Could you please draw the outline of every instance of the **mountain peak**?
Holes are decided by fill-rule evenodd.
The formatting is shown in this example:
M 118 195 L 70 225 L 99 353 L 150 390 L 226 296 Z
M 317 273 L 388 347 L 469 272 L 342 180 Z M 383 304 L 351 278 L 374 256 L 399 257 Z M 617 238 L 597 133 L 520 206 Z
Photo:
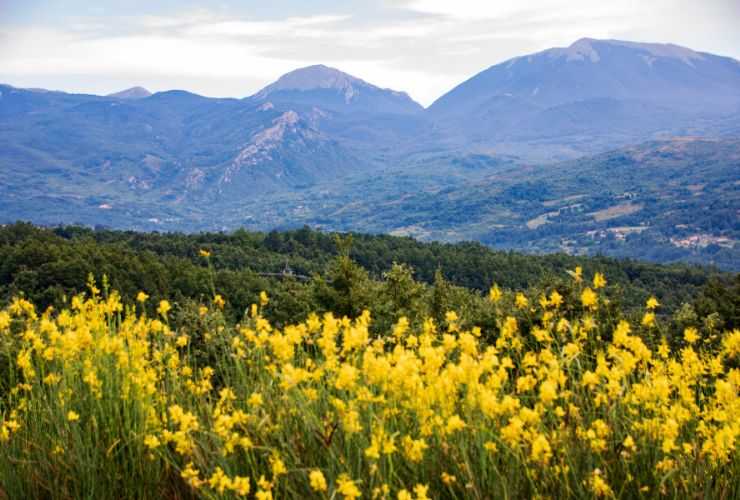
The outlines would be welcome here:
M 656 58 L 664 58 L 677 59 L 689 65 L 693 65 L 693 61 L 705 59 L 702 54 L 691 49 L 673 44 L 636 42 L 608 39 L 581 38 L 564 48 L 555 48 L 546 50 L 542 53 L 555 58 L 565 56 L 567 61 L 577 61 L 588 60 L 594 64 L 601 60 L 603 51 L 615 47 L 627 48 L 638 52 L 650 62 Z
M 318 64 L 297 69 L 281 76 L 278 80 L 259 91 L 252 98 L 258 100 L 282 101 L 293 103 L 301 102 L 322 108 L 343 111 L 351 109 L 373 112 L 399 113 L 403 114 L 420 112 L 423 108 L 409 97 L 406 93 L 378 87 L 358 78 L 334 68 L 322 64 Z
M 139 86 L 135 86 L 118 92 L 106 95 L 109 97 L 123 99 L 139 99 L 148 97 L 152 95 L 148 90 L 144 88 Z
M 274 92 L 283 91 L 305 91 L 321 89 L 333 89 L 343 93 L 346 102 L 351 101 L 361 87 L 374 87 L 367 82 L 334 68 L 322 64 L 318 64 L 297 69 L 283 75 L 278 80 L 262 89 L 255 97 L 262 98 L 266 97 Z

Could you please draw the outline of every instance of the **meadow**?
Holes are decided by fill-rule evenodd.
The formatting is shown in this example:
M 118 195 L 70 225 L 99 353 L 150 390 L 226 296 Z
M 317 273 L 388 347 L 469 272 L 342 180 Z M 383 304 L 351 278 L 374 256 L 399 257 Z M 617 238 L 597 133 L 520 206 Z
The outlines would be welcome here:
M 352 317 L 315 312 L 282 327 L 266 320 L 272 300 L 264 291 L 236 323 L 223 314 L 230 301 L 211 284 L 211 294 L 170 321 L 178 306 L 165 299 L 155 302 L 142 290 L 134 300 L 125 300 L 106 282 L 89 281 L 87 291 L 70 298 L 63 307 L 40 309 L 19 295 L 0 311 L 0 495 L 9 498 L 382 498 L 405 499 L 451 498 L 737 498 L 740 479 L 740 330 L 726 330 L 707 318 L 688 317 L 681 323 L 663 319 L 659 300 L 650 296 L 636 316 L 624 314 L 611 303 L 608 275 L 586 275 L 579 266 L 569 271 L 566 282 L 536 290 L 516 291 L 493 285 L 484 298 L 493 316 L 485 328 L 469 325 L 459 311 L 443 310 L 443 320 L 421 315 L 401 316 L 381 333 L 373 327 L 373 310 L 364 310 Z M 208 250 L 200 257 L 211 262 Z

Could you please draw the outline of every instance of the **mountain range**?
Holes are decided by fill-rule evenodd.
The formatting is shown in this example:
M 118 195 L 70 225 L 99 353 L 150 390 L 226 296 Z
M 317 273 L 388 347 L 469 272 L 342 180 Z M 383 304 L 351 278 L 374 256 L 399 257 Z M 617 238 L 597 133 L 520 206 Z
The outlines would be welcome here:
M 294 70 L 247 98 L 208 98 L 180 90 L 152 93 L 139 86 L 102 97 L 0 85 L 0 223 L 23 219 L 48 224 L 79 222 L 141 229 L 182 230 L 290 227 L 305 223 L 330 229 L 388 232 L 441 240 L 476 239 L 498 247 L 540 251 L 599 252 L 642 257 L 647 247 L 660 249 L 653 260 L 693 260 L 740 268 L 737 257 L 740 169 L 740 61 L 673 45 L 584 38 L 565 48 L 551 49 L 495 64 L 451 90 L 425 109 L 403 92 L 382 88 L 327 66 L 319 65 Z M 706 213 L 709 205 L 723 220 Z

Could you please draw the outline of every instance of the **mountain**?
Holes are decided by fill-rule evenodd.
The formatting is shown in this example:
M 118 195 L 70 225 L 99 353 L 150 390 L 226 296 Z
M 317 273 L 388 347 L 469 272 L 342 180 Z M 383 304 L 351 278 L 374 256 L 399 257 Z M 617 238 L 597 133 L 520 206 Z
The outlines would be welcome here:
M 641 43 L 583 38 L 566 48 L 555 48 L 509 60 L 486 69 L 443 95 L 429 107 L 428 112 L 440 125 L 463 140 L 484 147 L 501 147 L 501 143 L 521 144 L 515 151 L 526 151 L 528 146 L 541 150 L 543 141 L 554 159 L 607 149 L 661 133 L 674 134 L 701 118 L 717 118 L 727 113 L 740 111 L 740 62 L 730 58 L 713 55 L 670 44 Z
M 538 253 L 551 252 L 611 255 L 663 262 L 684 261 L 712 263 L 727 269 L 740 270 L 740 138 L 720 139 L 677 137 L 667 140 L 651 141 L 556 164 L 524 164 L 513 161 L 500 161 L 480 155 L 455 159 L 448 167 L 435 166 L 433 161 L 397 172 L 387 172 L 353 182 L 322 188 L 320 192 L 301 193 L 301 212 L 284 209 L 294 199 L 287 195 L 259 204 L 267 227 L 294 227 L 306 224 L 332 230 L 387 233 L 437 241 L 480 241 L 491 247 Z M 429 170 L 440 170 L 439 179 L 429 175 Z
M 423 108 L 405 93 L 387 89 L 382 89 L 336 69 L 321 65 L 314 65 L 292 71 L 284 75 L 252 96 L 254 100 L 278 103 L 304 104 L 338 112 L 356 112 L 360 111 L 373 114 L 414 114 L 423 112 Z
M 246 100 L 265 106 L 275 106 L 307 113 L 320 114 L 321 129 L 344 146 L 357 151 L 370 160 L 381 163 L 395 160 L 399 155 L 417 149 L 421 137 L 433 136 L 433 123 L 425 117 L 423 107 L 414 101 L 404 92 L 380 88 L 356 77 L 324 65 L 315 65 L 291 71 Z M 426 139 L 421 146 L 426 147 Z
M 69 217 L 82 222 L 108 220 L 108 213 L 119 212 L 116 216 L 131 220 L 166 219 L 182 207 L 198 207 L 217 199 L 221 202 L 281 190 L 292 190 L 366 168 L 368 163 L 319 128 L 320 111 L 296 111 L 287 107 L 259 106 L 252 102 L 235 99 L 211 99 L 183 91 L 160 92 L 143 99 L 126 99 L 58 93 L 39 93 L 0 86 L 0 208 L 5 218 L 21 218 L 32 212 L 48 221 Z M 186 213 L 198 212 L 187 208 Z
M 115 93 L 110 94 L 106 97 L 110 97 L 120 99 L 140 99 L 148 97 L 152 95 L 148 90 L 144 88 L 139 86 L 135 86 Z
M 423 109 L 404 93 L 381 89 L 335 69 L 319 66 L 291 72 L 249 99 L 212 99 L 179 89 L 151 94 L 138 87 L 104 97 L 0 87 L 0 206 L 7 221 L 42 209 L 44 221 L 55 221 L 68 215 L 84 223 L 115 220 L 167 220 L 174 224 L 177 212 L 197 220 L 211 218 L 197 207 L 227 204 L 250 197 L 284 191 L 292 191 L 355 174 L 362 175 L 374 170 L 403 142 L 414 137 Z
M 583 39 L 566 48 L 555 48 L 498 64 L 461 84 L 425 110 L 403 93 L 379 87 L 321 64 L 289 72 L 247 99 L 209 98 L 180 89 L 150 94 L 137 89 L 106 96 L 23 89 L 0 84 L 0 223 L 24 218 L 49 225 L 61 222 L 156 230 L 221 230 L 245 226 L 256 229 L 288 228 L 308 224 L 326 229 L 384 232 L 438 240 L 474 239 L 495 247 L 539 252 L 604 253 L 661 260 L 689 259 L 737 268 L 740 165 L 740 62 L 671 45 Z

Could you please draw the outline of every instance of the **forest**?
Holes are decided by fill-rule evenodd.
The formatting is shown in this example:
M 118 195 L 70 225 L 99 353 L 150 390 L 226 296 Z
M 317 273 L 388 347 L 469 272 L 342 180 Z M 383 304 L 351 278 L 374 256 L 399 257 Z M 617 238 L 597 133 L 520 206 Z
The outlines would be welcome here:
M 580 266 L 586 274 L 600 272 L 609 277 L 609 291 L 615 306 L 628 312 L 640 308 L 651 295 L 661 300 L 661 315 L 685 314 L 711 317 L 729 329 L 740 325 L 740 277 L 711 268 L 685 264 L 660 265 L 627 259 L 570 256 L 565 254 L 529 255 L 489 249 L 478 243 L 423 243 L 407 237 L 379 235 L 325 233 L 306 227 L 292 231 L 263 233 L 240 230 L 228 233 L 146 233 L 75 227 L 42 228 L 24 222 L 0 227 L 0 297 L 6 300 L 21 294 L 42 308 L 63 306 L 76 292 L 84 291 L 90 275 L 100 283 L 105 278 L 109 286 L 131 302 L 141 290 L 152 297 L 152 303 L 166 298 L 175 304 L 177 313 L 216 291 L 227 299 L 225 314 L 232 320 L 238 320 L 263 290 L 273 298 L 267 317 L 281 325 L 304 318 L 311 311 L 355 316 L 368 307 L 383 319 L 379 327 L 393 322 L 404 312 L 443 315 L 446 307 L 466 311 L 469 325 L 483 322 L 487 291 L 494 284 L 506 290 L 521 290 L 533 297 L 569 282 L 568 271 Z

